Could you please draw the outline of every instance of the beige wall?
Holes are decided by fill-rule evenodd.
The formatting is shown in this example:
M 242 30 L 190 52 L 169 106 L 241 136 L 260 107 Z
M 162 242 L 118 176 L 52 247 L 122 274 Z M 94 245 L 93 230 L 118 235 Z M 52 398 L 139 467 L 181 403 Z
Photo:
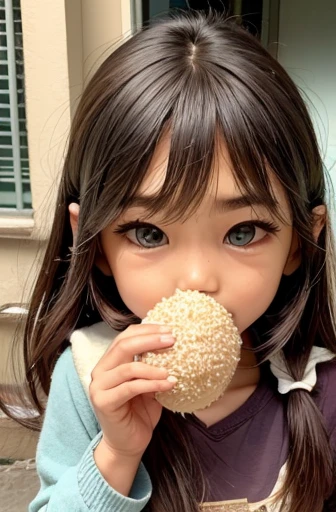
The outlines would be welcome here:
M 125 19 L 123 20 L 123 7 L 127 2 L 100 0 L 96 0 L 96 3 L 91 0 L 82 0 L 82 16 L 83 38 L 83 68 L 85 82 L 90 78 L 95 70 L 104 59 L 111 51 L 115 45 L 122 40 L 122 30 L 127 31 L 128 27 Z
M 0 217 L 0 309 L 4 304 L 17 303 L 28 300 L 30 290 L 36 275 L 36 265 L 41 257 L 50 226 L 60 170 L 67 141 L 70 121 L 86 80 L 105 55 L 109 53 L 116 42 L 121 40 L 122 34 L 130 33 L 130 0 L 67 0 L 63 1 L 47 0 L 21 0 L 26 88 L 26 107 L 31 183 L 34 218 L 24 217 Z M 4 381 L 4 357 L 15 330 L 16 323 L 0 314 L 0 382 Z

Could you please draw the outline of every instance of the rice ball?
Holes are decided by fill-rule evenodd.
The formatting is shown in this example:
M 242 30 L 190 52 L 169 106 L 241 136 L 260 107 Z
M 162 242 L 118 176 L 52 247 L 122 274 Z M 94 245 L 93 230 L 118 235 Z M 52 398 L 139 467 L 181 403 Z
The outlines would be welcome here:
M 174 295 L 168 298 L 163 298 L 153 309 L 149 311 L 143 323 L 165 324 L 172 327 L 172 333 L 177 338 L 173 347 L 157 351 L 142 353 L 142 361 L 154 366 L 167 368 L 170 376 L 176 377 L 177 382 L 171 391 L 157 393 L 156 398 L 163 406 L 175 412 L 189 413 L 206 408 L 223 394 L 232 379 L 240 359 L 240 352 L 242 341 L 237 328 L 233 322 L 231 314 L 213 298 L 203 293 L 189 290 L 183 291 L 177 289 Z

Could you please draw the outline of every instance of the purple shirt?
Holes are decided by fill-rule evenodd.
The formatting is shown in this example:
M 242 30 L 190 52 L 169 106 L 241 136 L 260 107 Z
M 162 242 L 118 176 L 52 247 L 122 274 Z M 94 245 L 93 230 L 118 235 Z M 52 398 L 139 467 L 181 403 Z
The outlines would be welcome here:
M 247 498 L 250 503 L 261 501 L 270 495 L 276 483 L 281 468 L 288 458 L 288 431 L 285 406 L 286 396 L 280 395 L 277 390 L 277 381 L 267 367 L 263 369 L 260 381 L 255 391 L 244 404 L 231 414 L 213 425 L 207 428 L 204 423 L 193 415 L 186 414 L 186 422 L 194 443 L 198 448 L 204 475 L 211 485 L 210 494 L 205 499 L 210 502 Z M 312 394 L 325 419 L 332 447 L 336 447 L 336 365 L 334 361 L 317 365 L 317 383 Z

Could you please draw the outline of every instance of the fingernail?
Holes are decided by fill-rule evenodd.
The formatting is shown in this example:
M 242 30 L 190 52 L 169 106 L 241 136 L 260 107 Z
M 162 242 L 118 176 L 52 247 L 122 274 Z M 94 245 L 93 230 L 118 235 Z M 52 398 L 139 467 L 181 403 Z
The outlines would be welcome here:
M 177 382 L 177 378 L 174 376 L 168 376 L 168 378 L 166 380 L 172 383 L 176 383 Z
M 167 334 L 165 335 L 161 335 L 160 337 L 160 341 L 164 343 L 173 343 L 177 340 L 176 339 L 174 336 Z
M 172 329 L 170 326 L 166 325 L 161 325 L 159 328 L 159 332 L 166 333 L 171 333 Z

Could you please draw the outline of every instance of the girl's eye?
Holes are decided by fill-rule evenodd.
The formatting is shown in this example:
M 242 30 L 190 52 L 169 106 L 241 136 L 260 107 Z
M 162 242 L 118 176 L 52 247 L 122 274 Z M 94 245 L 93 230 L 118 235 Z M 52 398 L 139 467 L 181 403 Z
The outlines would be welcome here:
M 232 228 L 226 236 L 224 241 L 228 244 L 239 247 L 250 245 L 252 241 L 255 243 L 263 239 L 267 234 L 267 232 L 274 232 L 278 230 L 272 225 L 268 223 L 259 223 L 260 225 L 249 223 L 251 224 L 241 224 L 236 226 Z
M 153 248 L 165 245 L 169 242 L 168 241 L 167 236 L 158 228 L 154 226 L 147 225 L 145 226 L 141 226 L 131 229 L 126 233 L 126 237 L 132 242 L 145 248 Z
M 132 243 L 143 248 L 156 248 L 168 244 L 168 239 L 164 232 L 155 226 L 138 220 L 119 225 L 114 230 L 115 233 L 120 234 L 124 236 Z

